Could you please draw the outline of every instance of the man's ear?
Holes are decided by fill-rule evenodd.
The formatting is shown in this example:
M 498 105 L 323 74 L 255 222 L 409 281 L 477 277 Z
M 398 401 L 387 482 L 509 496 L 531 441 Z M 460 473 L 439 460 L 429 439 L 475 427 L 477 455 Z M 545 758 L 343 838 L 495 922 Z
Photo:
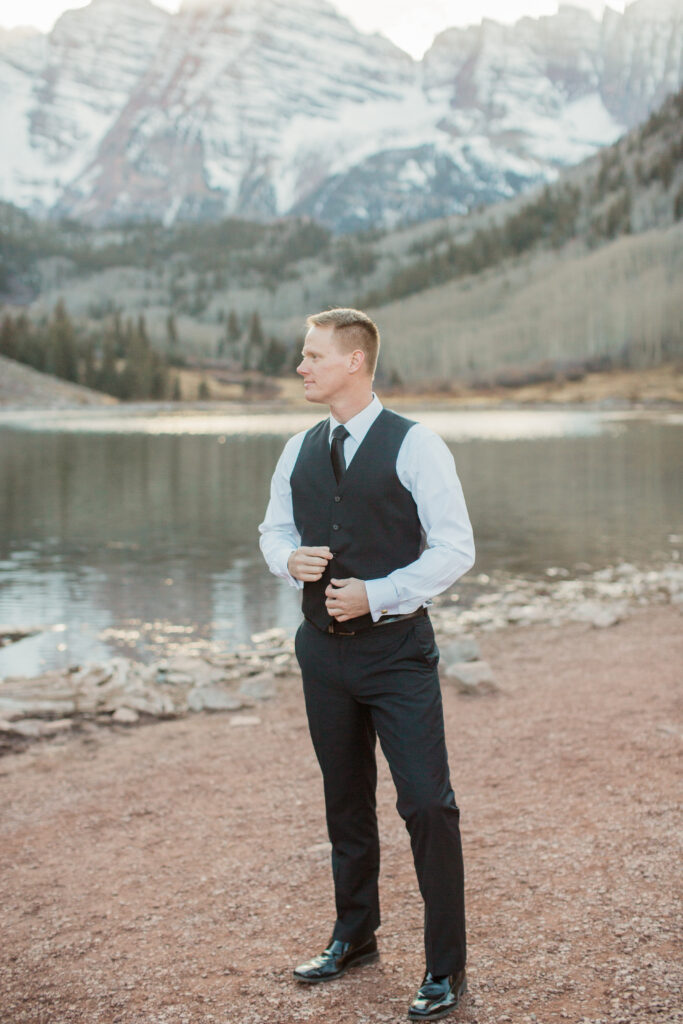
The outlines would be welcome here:
M 358 372 L 364 364 L 365 360 L 365 352 L 361 349 L 356 349 L 351 354 L 349 365 L 349 372 L 354 373 Z

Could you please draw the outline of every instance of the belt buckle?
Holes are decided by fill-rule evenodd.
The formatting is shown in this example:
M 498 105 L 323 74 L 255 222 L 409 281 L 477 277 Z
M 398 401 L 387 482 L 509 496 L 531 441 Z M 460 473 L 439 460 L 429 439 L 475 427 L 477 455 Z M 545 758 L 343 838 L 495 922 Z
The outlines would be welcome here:
M 334 621 L 328 625 L 327 630 L 328 634 L 332 635 L 343 636 L 351 636 L 356 635 L 356 631 L 350 631 L 336 630 Z

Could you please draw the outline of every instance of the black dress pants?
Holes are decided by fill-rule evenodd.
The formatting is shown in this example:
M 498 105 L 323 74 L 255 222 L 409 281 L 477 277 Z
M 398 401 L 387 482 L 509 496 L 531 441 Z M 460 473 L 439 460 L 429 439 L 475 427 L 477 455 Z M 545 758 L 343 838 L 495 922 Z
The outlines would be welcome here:
M 301 668 L 310 733 L 323 776 L 328 832 L 331 843 L 337 917 L 333 935 L 336 940 L 356 942 L 370 936 L 380 923 L 378 888 L 379 848 L 375 798 L 376 782 L 375 740 L 378 736 L 397 790 L 397 809 L 408 829 L 419 886 L 425 905 L 424 935 L 427 967 L 434 975 L 452 974 L 465 966 L 466 955 L 463 868 L 458 809 L 450 783 L 437 664 L 438 653 L 431 624 L 426 616 L 375 627 L 350 637 L 324 633 L 305 620 L 296 634 L 296 653 Z

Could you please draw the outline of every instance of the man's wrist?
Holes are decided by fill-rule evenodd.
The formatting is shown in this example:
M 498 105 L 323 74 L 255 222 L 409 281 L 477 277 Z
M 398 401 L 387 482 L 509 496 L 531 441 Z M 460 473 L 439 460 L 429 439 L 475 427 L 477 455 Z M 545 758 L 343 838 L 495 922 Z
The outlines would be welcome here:
M 299 589 L 303 587 L 303 582 L 296 577 L 291 570 L 290 565 L 291 560 L 298 550 L 298 548 L 293 548 L 287 556 L 284 568 L 283 576 L 291 585 Z

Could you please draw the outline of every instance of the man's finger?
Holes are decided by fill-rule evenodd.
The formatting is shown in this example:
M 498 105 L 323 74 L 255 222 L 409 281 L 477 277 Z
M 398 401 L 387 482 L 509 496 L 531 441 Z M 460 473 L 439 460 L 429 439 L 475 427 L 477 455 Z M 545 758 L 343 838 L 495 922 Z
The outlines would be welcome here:
M 333 556 L 328 546 L 319 546 L 317 547 L 302 548 L 301 550 L 306 554 L 322 557 L 326 560 L 330 560 Z
M 331 584 L 339 588 L 348 586 L 352 581 L 350 578 L 344 579 L 331 579 Z

